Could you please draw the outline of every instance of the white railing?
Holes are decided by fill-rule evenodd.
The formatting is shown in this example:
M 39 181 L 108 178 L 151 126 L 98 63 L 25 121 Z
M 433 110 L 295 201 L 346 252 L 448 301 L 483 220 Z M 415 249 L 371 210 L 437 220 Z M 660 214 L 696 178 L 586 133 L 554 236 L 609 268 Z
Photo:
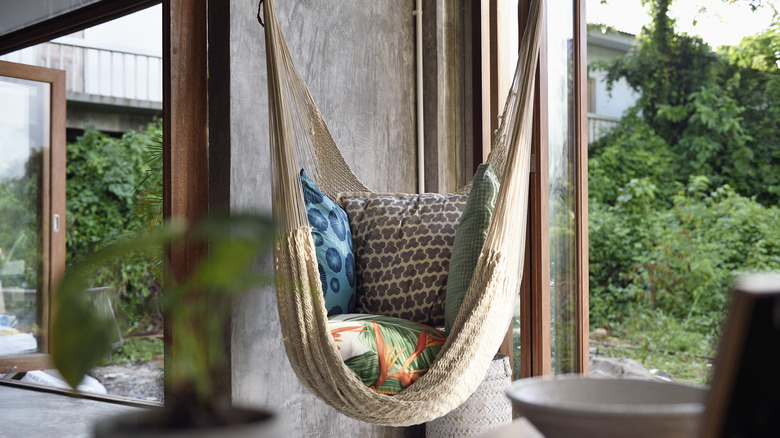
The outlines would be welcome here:
M 81 94 L 154 102 L 162 102 L 162 56 L 116 49 L 70 37 L 65 37 L 52 42 L 44 43 L 2 56 L 1 60 L 66 70 L 66 90 L 70 95 Z
M 588 113 L 588 138 L 589 142 L 593 142 L 597 140 L 602 136 L 613 130 L 618 124 L 621 118 L 594 114 L 592 113 Z

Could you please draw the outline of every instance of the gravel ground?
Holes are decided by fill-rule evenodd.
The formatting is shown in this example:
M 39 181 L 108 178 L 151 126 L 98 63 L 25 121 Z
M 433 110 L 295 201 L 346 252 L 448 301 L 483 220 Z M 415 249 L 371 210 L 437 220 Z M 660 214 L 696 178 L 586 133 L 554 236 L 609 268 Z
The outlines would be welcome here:
M 163 402 L 163 360 L 159 359 L 144 363 L 98 367 L 93 370 L 93 374 L 106 388 L 108 394 L 134 398 L 147 401 Z

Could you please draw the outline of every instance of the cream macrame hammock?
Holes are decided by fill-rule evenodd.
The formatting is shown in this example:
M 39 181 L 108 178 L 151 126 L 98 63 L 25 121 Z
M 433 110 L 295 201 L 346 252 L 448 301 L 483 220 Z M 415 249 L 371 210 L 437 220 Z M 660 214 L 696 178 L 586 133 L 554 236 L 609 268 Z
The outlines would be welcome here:
M 481 382 L 507 331 L 519 290 L 525 245 L 534 82 L 539 46 L 541 0 L 532 1 L 526 32 L 522 40 L 518 65 L 489 160 L 501 182 L 494 217 L 467 293 L 453 328 L 435 361 L 424 375 L 398 395 L 392 396 L 376 393 L 362 382 L 344 363 L 330 334 L 313 242 L 300 185 L 299 169 L 304 168 L 324 193 L 333 199 L 341 191 L 370 191 L 353 173 L 339 150 L 291 56 L 275 14 L 273 0 L 266 0 L 264 10 L 269 99 L 270 139 L 273 179 L 273 213 L 281 229 L 274 251 L 278 306 L 286 350 L 291 364 L 299 378 L 309 390 L 341 413 L 366 422 L 397 426 L 418 424 L 440 417 L 463 403 Z M 470 183 L 459 191 L 469 192 Z

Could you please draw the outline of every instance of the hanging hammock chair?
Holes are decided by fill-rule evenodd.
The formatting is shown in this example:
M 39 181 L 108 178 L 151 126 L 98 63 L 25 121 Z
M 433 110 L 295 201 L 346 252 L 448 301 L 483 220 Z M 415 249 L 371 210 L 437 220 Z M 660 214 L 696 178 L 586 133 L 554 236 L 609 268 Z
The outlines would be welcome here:
M 488 162 L 492 165 L 501 182 L 494 215 L 472 279 L 460 311 L 441 351 L 426 373 L 413 384 L 394 396 L 377 393 L 363 383 L 345 364 L 329 331 L 313 240 L 302 193 L 299 170 L 304 167 L 324 194 L 335 199 L 340 192 L 370 191 L 351 170 L 338 148 L 293 60 L 277 20 L 273 0 L 266 0 L 264 9 L 269 101 L 270 139 L 273 179 L 273 212 L 281 230 L 274 249 L 278 307 L 286 351 L 290 362 L 300 380 L 314 394 L 343 414 L 370 423 L 397 426 L 418 424 L 440 417 L 463 403 L 481 382 L 509 327 L 520 284 L 525 247 L 534 82 L 539 46 L 541 0 L 535 0 L 531 3 L 528 25 L 522 40 L 518 65 Z M 458 191 L 468 194 L 470 183 Z

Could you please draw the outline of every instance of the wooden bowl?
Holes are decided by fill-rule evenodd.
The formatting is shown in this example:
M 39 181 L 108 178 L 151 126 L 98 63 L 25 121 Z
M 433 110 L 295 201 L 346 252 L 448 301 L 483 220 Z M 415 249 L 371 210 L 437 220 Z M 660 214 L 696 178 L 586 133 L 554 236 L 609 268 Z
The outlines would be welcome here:
M 695 437 L 704 411 L 705 389 L 686 385 L 648 380 L 591 378 L 577 375 L 529 378 L 513 382 L 507 393 L 517 411 L 531 422 L 547 438 L 572 437 L 598 437 L 602 438 L 621 437 L 641 438 L 660 437 L 668 438 L 685 437 Z

